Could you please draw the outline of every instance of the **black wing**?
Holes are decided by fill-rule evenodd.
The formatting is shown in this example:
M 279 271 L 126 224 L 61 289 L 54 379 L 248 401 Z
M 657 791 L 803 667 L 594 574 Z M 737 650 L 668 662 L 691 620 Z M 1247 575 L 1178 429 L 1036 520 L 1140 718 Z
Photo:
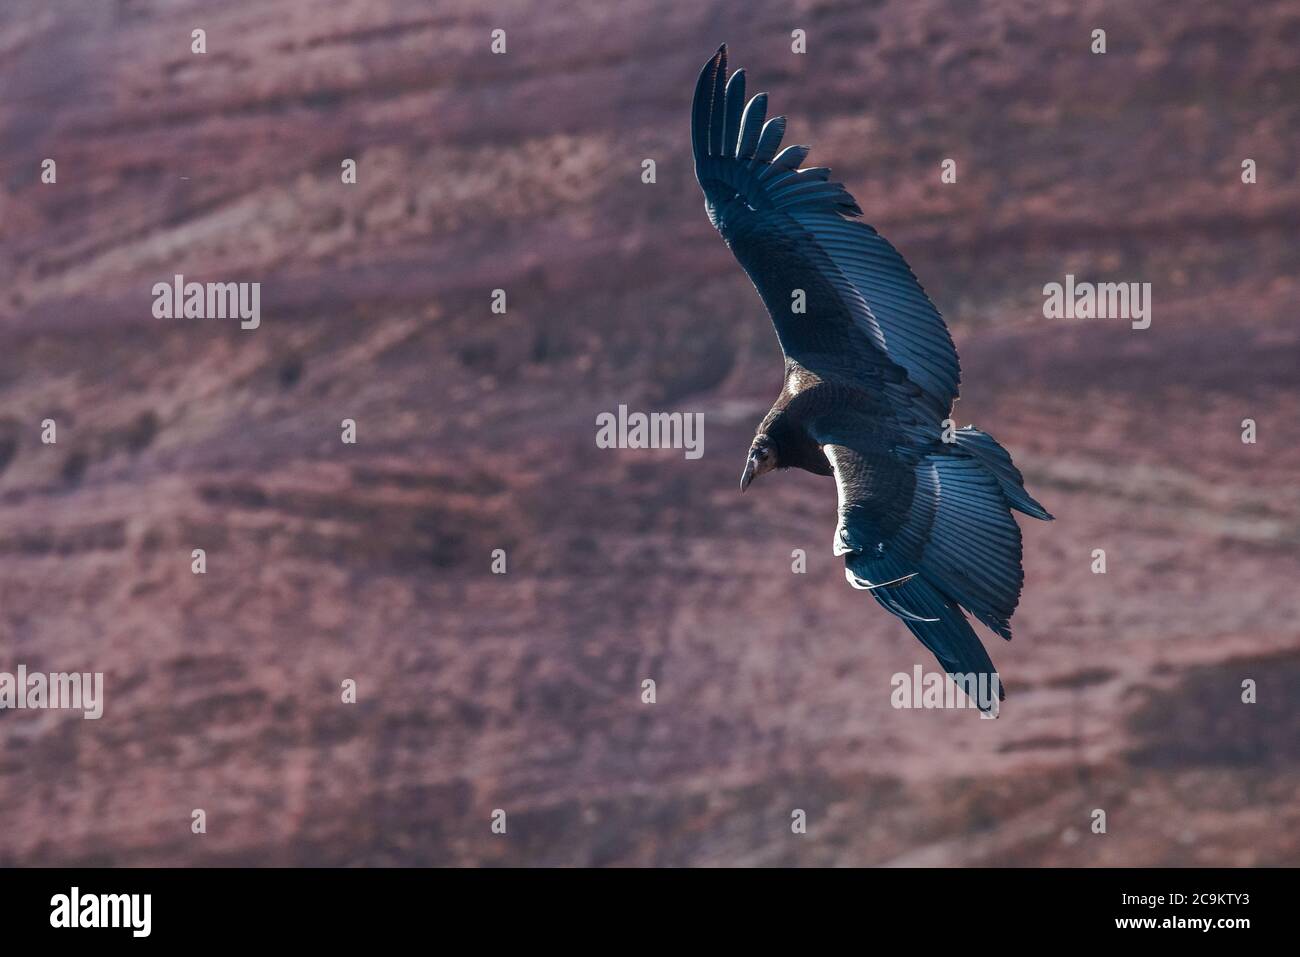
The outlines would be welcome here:
M 995 673 L 993 665 L 966 616 L 966 611 L 1002 637 L 1011 639 L 1010 619 L 1018 603 L 1023 582 L 1021 534 L 1011 508 L 1047 521 L 1052 517 L 1024 490 L 1023 481 L 1004 449 L 989 435 L 971 428 L 958 430 L 953 445 L 932 444 L 928 452 L 892 447 L 855 414 L 846 411 L 819 421 L 816 435 L 834 471 L 839 501 L 839 519 L 834 541 L 835 554 L 844 556 L 848 581 L 856 588 L 868 589 L 881 605 L 901 619 L 974 699 L 977 676 Z
M 827 168 L 798 169 L 809 149 L 795 145 L 777 153 L 786 123 L 783 117 L 765 120 L 767 95 L 760 92 L 744 106 L 745 77 L 740 69 L 728 81 L 725 44 L 702 69 L 694 97 L 692 133 L 697 178 L 705 194 L 707 213 L 755 285 L 770 314 L 785 355 L 821 377 L 883 389 L 899 413 L 910 412 L 909 418 L 933 424 L 947 416 L 958 393 L 959 367 L 955 348 L 942 318 L 899 253 L 869 225 L 846 218 L 862 212 L 841 183 L 830 182 Z M 793 312 L 793 291 L 804 291 L 806 313 Z

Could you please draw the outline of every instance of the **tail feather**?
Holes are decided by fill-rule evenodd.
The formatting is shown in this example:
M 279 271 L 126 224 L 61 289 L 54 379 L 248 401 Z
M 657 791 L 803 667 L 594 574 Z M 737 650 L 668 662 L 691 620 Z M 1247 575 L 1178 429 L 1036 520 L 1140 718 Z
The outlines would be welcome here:
M 1024 486 L 1023 476 L 1013 463 L 1009 454 L 992 436 L 969 426 L 956 431 L 957 444 L 971 454 L 996 478 L 1009 506 L 1032 517 L 1049 521 L 1055 519 L 1044 507 L 1029 495 Z

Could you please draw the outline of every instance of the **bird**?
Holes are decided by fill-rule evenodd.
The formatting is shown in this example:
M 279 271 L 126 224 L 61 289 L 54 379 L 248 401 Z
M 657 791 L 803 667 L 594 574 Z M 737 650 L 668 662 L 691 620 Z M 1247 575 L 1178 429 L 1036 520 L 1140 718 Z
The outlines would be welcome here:
M 954 342 L 939 312 L 898 250 L 868 224 L 858 203 L 827 167 L 801 167 L 810 149 L 798 144 L 781 149 L 786 117 L 767 118 L 767 93 L 745 100 L 746 76 L 742 68 L 728 76 L 727 46 L 723 43 L 701 71 L 694 94 L 691 125 L 695 172 L 710 220 L 751 280 L 771 319 L 785 360 L 781 392 L 755 432 L 741 479 L 741 493 L 768 471 L 796 468 L 836 480 L 838 513 L 832 553 L 843 557 L 847 581 L 901 620 L 980 710 L 995 716 L 1006 691 L 970 618 L 1007 640 L 1023 586 L 1022 537 L 1012 510 L 1048 522 L 1054 517 L 1028 493 L 1010 454 L 991 435 L 971 426 L 956 428 L 951 417 L 959 391 L 960 367 Z

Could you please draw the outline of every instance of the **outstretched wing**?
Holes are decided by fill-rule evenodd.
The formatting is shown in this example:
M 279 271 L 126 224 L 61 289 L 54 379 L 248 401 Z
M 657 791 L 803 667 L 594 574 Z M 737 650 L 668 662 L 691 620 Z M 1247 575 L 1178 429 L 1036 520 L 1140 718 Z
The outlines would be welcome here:
M 1022 584 L 1021 535 L 997 478 L 977 459 L 946 452 L 905 456 L 858 440 L 848 444 L 827 444 L 822 447 L 834 471 L 839 497 L 839 520 L 834 541 L 835 554 L 844 556 L 848 581 L 856 588 L 868 590 L 885 609 L 900 618 L 976 702 L 979 680 L 988 687 L 995 668 L 966 616 L 967 611 L 1002 637 L 1010 639 L 1010 618 L 1018 602 Z
M 740 69 L 728 80 L 725 44 L 703 68 L 695 91 L 692 128 L 696 175 L 705 194 L 707 214 L 755 285 L 770 314 L 785 355 L 823 378 L 882 388 L 894 400 L 912 407 L 915 417 L 931 423 L 947 417 L 958 392 L 959 368 L 956 352 L 944 322 L 900 254 L 870 226 L 849 218 L 862 212 L 842 184 L 830 181 L 828 168 L 799 169 L 809 148 L 793 145 L 777 153 L 785 128 L 784 116 L 765 121 L 768 95 L 761 92 L 744 105 L 745 75 Z
M 809 429 L 831 464 L 837 487 L 839 516 L 833 546 L 834 553 L 844 558 L 849 584 L 869 591 L 882 606 L 899 618 L 982 707 L 974 692 L 982 674 L 986 685 L 995 669 L 967 617 L 968 613 L 1007 640 L 1011 638 L 1010 619 L 1018 603 L 1023 583 L 1021 532 L 1011 510 L 1047 521 L 1053 517 L 1029 495 L 1009 455 L 993 437 L 974 428 L 957 429 L 954 442 L 904 443 L 874 427 L 869 412 L 849 406 L 836 408 L 818 417 Z

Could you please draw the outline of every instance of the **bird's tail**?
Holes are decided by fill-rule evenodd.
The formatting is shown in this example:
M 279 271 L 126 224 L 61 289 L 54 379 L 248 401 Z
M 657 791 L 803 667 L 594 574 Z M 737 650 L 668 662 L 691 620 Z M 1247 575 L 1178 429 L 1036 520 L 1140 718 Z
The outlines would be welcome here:
M 1031 497 L 1025 489 L 1022 475 L 1013 463 L 1009 453 L 990 435 L 970 426 L 955 431 L 956 444 L 966 451 L 983 466 L 997 481 L 1002 493 L 1010 507 L 1038 519 L 1050 521 L 1054 518 L 1043 506 Z

